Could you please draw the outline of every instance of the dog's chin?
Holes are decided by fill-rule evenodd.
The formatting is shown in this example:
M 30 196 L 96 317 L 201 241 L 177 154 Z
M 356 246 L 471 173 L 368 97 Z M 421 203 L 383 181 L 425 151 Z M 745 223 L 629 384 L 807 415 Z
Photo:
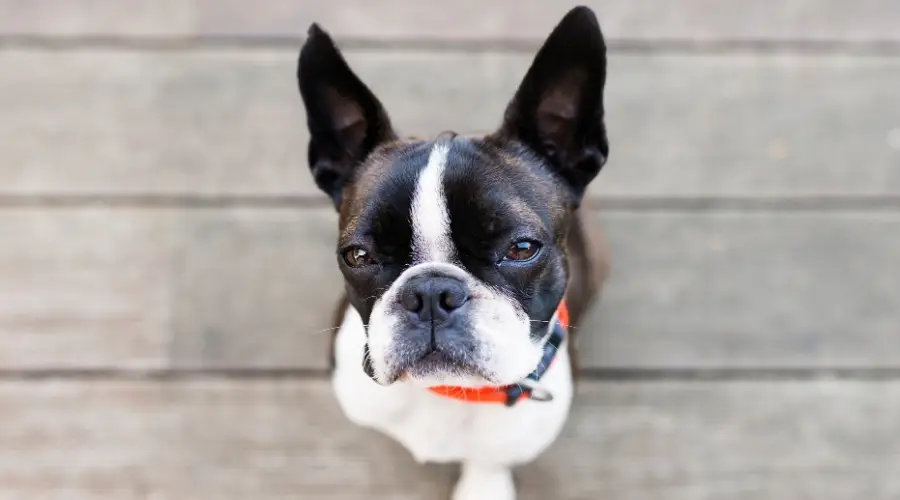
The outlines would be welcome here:
M 449 385 L 463 387 L 481 387 L 495 384 L 480 366 L 456 359 L 438 350 L 434 350 L 404 365 L 397 366 L 383 377 L 375 376 L 380 380 L 385 380 L 389 384 L 399 382 L 405 382 L 417 386 L 424 387 L 445 386 Z
M 446 386 L 469 387 L 479 387 L 493 384 L 478 367 L 460 363 L 448 358 L 438 351 L 434 351 L 408 368 L 405 372 L 406 378 L 411 384 L 423 387 Z

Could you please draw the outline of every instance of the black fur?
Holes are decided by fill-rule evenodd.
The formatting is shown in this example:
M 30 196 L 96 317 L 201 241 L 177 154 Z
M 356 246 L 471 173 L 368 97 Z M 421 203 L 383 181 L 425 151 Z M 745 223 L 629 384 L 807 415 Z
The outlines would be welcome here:
M 377 145 L 395 138 L 390 121 L 380 102 L 368 88 L 351 70 L 328 34 L 314 23 L 308 31 L 308 39 L 301 51 L 298 63 L 297 76 L 300 91 L 307 113 L 307 122 L 311 137 L 308 149 L 308 162 L 317 186 L 332 198 L 336 206 L 340 205 L 343 187 L 352 182 L 354 170 L 372 151 Z
M 574 215 L 587 187 L 604 165 L 610 151 L 604 121 L 603 92 L 606 76 L 606 48 L 596 19 L 590 9 L 579 7 L 567 14 L 543 45 L 506 110 L 500 131 L 482 138 L 440 137 L 450 145 L 443 178 L 455 263 L 479 281 L 513 298 L 532 321 L 532 336 L 542 337 L 568 283 L 567 237 Z M 418 178 L 427 163 L 435 141 L 398 141 L 385 110 L 369 89 L 355 76 L 327 34 L 314 24 L 299 57 L 298 80 L 310 131 L 309 164 L 318 186 L 330 196 L 342 214 L 337 259 L 345 278 L 348 299 L 368 325 L 374 304 L 407 268 L 416 264 L 412 247 L 411 208 Z M 466 317 L 445 324 L 443 355 L 463 359 L 474 349 Z M 530 262 L 509 262 L 502 259 L 511 244 L 524 238 L 539 243 L 543 250 Z M 405 350 L 409 356 L 426 355 L 422 342 L 424 326 L 411 322 L 398 330 L 412 339 Z M 360 246 L 373 257 L 375 264 L 352 268 L 342 257 L 346 250 Z
M 531 317 L 541 321 L 549 320 L 564 292 L 566 280 L 564 256 L 565 220 L 550 209 L 563 203 L 558 184 L 545 181 L 549 173 L 541 161 L 536 161 L 515 167 L 506 163 L 489 142 L 459 138 L 452 141 L 446 164 L 444 186 L 450 220 L 451 237 L 457 254 L 458 264 L 476 278 L 516 298 Z M 353 269 L 339 258 L 339 263 L 347 281 L 349 298 L 367 323 L 375 302 L 405 269 L 415 264 L 412 253 L 411 203 L 419 173 L 426 166 L 433 142 L 411 143 L 394 153 L 391 168 L 366 198 L 353 201 L 356 221 L 354 230 L 340 234 L 339 255 L 350 248 L 360 246 L 372 253 L 378 266 Z M 524 238 L 535 240 L 544 245 L 538 259 L 528 264 L 498 264 L 512 242 Z M 535 334 L 546 328 L 535 322 Z
M 570 186 L 573 205 L 579 203 L 589 182 L 595 177 L 608 159 L 609 147 L 604 120 L 603 93 L 606 77 L 606 46 L 595 15 L 588 7 L 577 7 L 568 13 L 553 31 L 538 53 L 506 111 L 501 133 L 504 138 L 518 140 L 550 162 Z

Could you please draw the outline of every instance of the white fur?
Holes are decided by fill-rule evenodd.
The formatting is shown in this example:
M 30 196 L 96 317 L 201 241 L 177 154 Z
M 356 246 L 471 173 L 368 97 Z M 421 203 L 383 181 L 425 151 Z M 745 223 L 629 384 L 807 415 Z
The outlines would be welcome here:
M 512 473 L 508 467 L 478 462 L 463 462 L 461 475 L 453 491 L 452 500 L 514 500 L 516 495 Z
M 563 427 L 571 403 L 573 390 L 569 359 L 565 343 L 561 346 L 553 364 L 541 380 L 541 387 L 553 394 L 552 402 L 525 400 L 512 407 L 491 403 L 468 403 L 432 394 L 423 387 L 403 381 L 387 386 L 378 385 L 363 372 L 362 363 L 366 334 L 361 316 L 350 306 L 337 335 L 335 347 L 336 367 L 333 376 L 333 386 L 339 403 L 348 418 L 356 424 L 377 430 L 402 443 L 418 462 L 463 462 L 463 473 L 455 489 L 453 500 L 514 500 L 515 492 L 509 467 L 532 461 L 554 441 Z
M 426 166 L 419 175 L 415 192 L 413 196 L 411 214 L 413 234 L 413 252 L 418 261 L 448 262 L 452 255 L 452 244 L 450 236 L 450 222 L 443 185 L 443 174 L 445 169 L 450 146 L 447 142 L 439 141 L 432 148 Z
M 493 376 L 494 385 L 506 385 L 520 381 L 535 369 L 543 356 L 543 343 L 535 342 L 531 335 L 531 322 L 529 317 L 515 300 L 496 290 L 488 288 L 473 278 L 474 284 L 469 284 L 470 288 L 478 289 L 483 298 L 474 301 L 472 314 L 474 335 L 481 341 L 483 358 L 480 364 Z
M 464 281 L 469 291 L 469 314 L 473 324 L 473 335 L 480 346 L 475 361 L 491 379 L 450 376 L 436 374 L 425 379 L 413 379 L 413 383 L 423 386 L 450 384 L 458 386 L 505 385 L 515 383 L 527 376 L 539 363 L 543 353 L 542 343 L 535 342 L 530 335 L 531 327 L 530 319 L 515 300 L 487 286 L 463 269 L 453 264 L 429 262 L 409 267 L 374 304 L 369 323 L 369 346 L 372 364 L 376 378 L 381 381 L 391 380 L 396 371 L 394 365 L 396 325 L 398 321 L 389 305 L 395 303 L 400 290 L 409 279 L 423 273 L 437 272 Z

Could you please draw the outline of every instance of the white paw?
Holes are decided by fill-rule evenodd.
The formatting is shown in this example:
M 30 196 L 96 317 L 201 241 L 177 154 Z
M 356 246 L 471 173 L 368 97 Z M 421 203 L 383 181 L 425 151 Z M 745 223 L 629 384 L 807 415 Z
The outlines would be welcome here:
M 452 500 L 515 500 L 516 496 L 514 480 L 510 469 L 504 466 L 488 465 L 463 464 L 461 476 L 456 485 L 453 492 Z

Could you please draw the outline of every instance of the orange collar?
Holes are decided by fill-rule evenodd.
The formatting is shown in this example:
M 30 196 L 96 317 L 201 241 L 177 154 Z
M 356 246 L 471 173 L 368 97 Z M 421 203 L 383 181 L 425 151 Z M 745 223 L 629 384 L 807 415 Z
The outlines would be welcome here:
M 547 401 L 553 398 L 551 394 L 535 394 L 529 381 L 536 382 L 541 378 L 553 361 L 560 345 L 564 339 L 566 331 L 569 326 L 569 314 L 564 300 L 559 304 L 553 319 L 553 326 L 551 335 L 544 346 L 544 353 L 538 368 L 533 372 L 521 383 L 508 386 L 464 387 L 452 386 L 435 386 L 427 388 L 434 394 L 471 403 L 500 403 L 511 406 L 525 399 L 532 399 L 540 401 Z

